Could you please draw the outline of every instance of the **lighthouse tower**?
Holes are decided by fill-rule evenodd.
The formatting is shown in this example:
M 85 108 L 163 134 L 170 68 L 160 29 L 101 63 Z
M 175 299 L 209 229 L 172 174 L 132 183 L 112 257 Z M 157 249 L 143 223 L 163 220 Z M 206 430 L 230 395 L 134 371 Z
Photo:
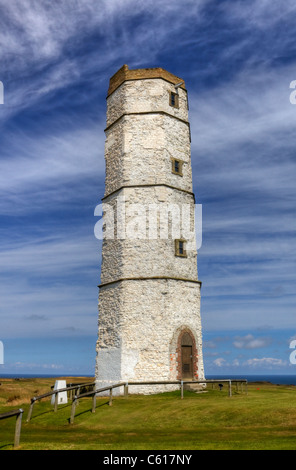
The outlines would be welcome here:
M 99 323 L 96 365 L 96 386 L 102 387 L 119 382 L 168 381 L 204 379 L 200 309 L 200 293 L 201 283 L 198 279 L 196 238 L 195 199 L 192 189 L 192 177 L 187 92 L 183 80 L 161 68 L 130 70 L 125 64 L 110 79 L 107 101 L 107 120 L 105 150 L 106 175 L 103 201 L 104 225 L 102 251 L 101 279 L 99 287 Z M 133 393 L 152 393 L 175 388 L 171 386 L 134 386 Z

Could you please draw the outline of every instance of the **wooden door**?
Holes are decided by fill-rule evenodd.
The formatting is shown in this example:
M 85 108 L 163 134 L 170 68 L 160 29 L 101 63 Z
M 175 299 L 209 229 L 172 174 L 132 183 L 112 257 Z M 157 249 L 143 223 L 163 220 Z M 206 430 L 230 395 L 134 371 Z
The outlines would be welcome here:
M 192 346 L 188 346 L 182 345 L 182 379 L 192 379 L 193 375 L 193 370 L 192 351 Z

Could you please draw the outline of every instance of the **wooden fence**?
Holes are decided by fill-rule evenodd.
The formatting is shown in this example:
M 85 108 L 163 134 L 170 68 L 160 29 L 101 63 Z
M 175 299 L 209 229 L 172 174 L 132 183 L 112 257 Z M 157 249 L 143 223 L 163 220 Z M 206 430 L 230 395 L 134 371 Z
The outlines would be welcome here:
M 95 382 L 91 382 L 93 383 L 86 383 L 73 385 L 69 387 L 69 386 L 65 388 L 53 390 L 53 391 L 31 398 L 31 401 L 27 418 L 27 420 L 25 421 L 29 422 L 32 416 L 33 409 L 35 402 L 44 398 L 54 395 L 55 397 L 54 408 L 54 412 L 56 412 L 58 407 L 58 394 L 65 391 L 70 392 L 73 390 L 77 390 L 77 394 L 79 394 L 80 390 L 82 387 L 91 386 L 95 387 Z
M 124 387 L 124 396 L 128 398 L 128 387 L 130 386 L 157 385 L 180 385 L 181 399 L 185 398 L 184 397 L 184 384 L 210 384 L 214 385 L 216 383 L 223 386 L 223 382 L 228 384 L 228 396 L 231 397 L 232 395 L 232 384 L 236 382 L 237 389 L 238 391 L 238 385 L 241 384 L 241 390 L 244 383 L 245 385 L 245 390 L 247 394 L 247 379 L 228 380 L 230 379 L 217 380 L 213 379 L 213 380 L 185 381 L 160 381 L 138 382 L 123 382 L 119 383 L 106 387 L 92 390 L 92 391 L 81 394 L 75 395 L 72 402 L 71 410 L 70 423 L 73 424 L 75 416 L 75 411 L 80 398 L 88 397 L 92 396 L 92 413 L 95 413 L 96 405 L 96 399 L 98 394 L 109 390 L 109 406 L 112 406 L 113 393 L 113 389 L 121 387 Z
M 95 386 L 95 382 L 78 384 L 75 384 L 62 389 L 57 389 L 39 396 L 33 398 L 32 397 L 27 419 L 28 423 L 32 416 L 33 409 L 35 402 L 44 398 L 55 395 L 54 410 L 56 413 L 58 406 L 58 393 L 68 391 L 72 396 L 72 391 L 76 390 L 76 393 L 72 399 L 70 422 L 72 425 L 74 422 L 76 406 L 79 402 L 79 399 L 92 396 L 92 413 L 95 413 L 97 395 L 102 392 L 109 391 L 109 406 L 112 406 L 113 394 L 113 389 L 123 387 L 124 391 L 123 393 L 125 397 L 128 397 L 128 387 L 131 386 L 156 385 L 180 385 L 181 399 L 184 399 L 184 385 L 189 384 L 212 384 L 212 386 L 216 383 L 220 386 L 220 390 L 224 383 L 228 384 L 228 396 L 232 397 L 232 384 L 236 384 L 237 392 L 239 384 L 241 385 L 241 391 L 243 391 L 243 385 L 245 385 L 245 390 L 247 394 L 247 379 L 241 379 L 233 380 L 227 379 L 219 380 L 213 379 L 209 380 L 192 381 L 164 381 L 130 382 L 123 382 L 111 385 L 107 387 L 96 389 Z M 21 427 L 23 411 L 22 409 L 15 410 L 0 414 L 0 420 L 15 416 L 16 416 L 16 421 L 14 443 L 14 447 L 18 447 L 20 442 Z M 85 387 L 93 387 L 93 390 L 84 393 L 80 393 L 81 388 Z
M 0 420 L 8 418 L 14 416 L 16 416 L 15 437 L 14 435 L 14 448 L 18 447 L 20 442 L 21 427 L 23 411 L 22 409 L 18 409 L 0 414 Z
M 58 393 L 67 391 L 68 392 L 76 390 L 76 393 L 72 399 L 70 423 L 74 423 L 75 414 L 75 410 L 80 398 L 91 397 L 93 398 L 92 403 L 92 411 L 94 414 L 96 407 L 96 398 L 98 394 L 109 390 L 109 406 L 112 406 L 113 393 L 113 389 L 121 387 L 124 387 L 124 396 L 128 397 L 128 387 L 131 386 L 156 385 L 180 385 L 181 399 L 184 399 L 184 385 L 189 384 L 189 385 L 196 384 L 212 384 L 212 388 L 216 382 L 222 389 L 224 383 L 228 384 L 228 396 L 232 397 L 232 384 L 235 384 L 238 392 L 238 385 L 241 384 L 241 391 L 243 391 L 243 384 L 245 384 L 245 390 L 247 394 L 247 379 L 234 379 L 236 380 L 224 379 L 220 380 L 216 379 L 203 379 L 205 380 L 191 381 L 158 381 L 136 382 L 122 382 L 98 389 L 95 388 L 95 382 L 88 383 L 76 384 L 61 389 L 57 389 L 39 396 L 32 398 L 27 418 L 27 422 L 29 422 L 32 416 L 33 409 L 35 402 L 44 398 L 55 395 L 54 410 L 56 413 L 58 406 Z M 84 393 L 80 393 L 80 388 L 93 386 L 93 390 Z

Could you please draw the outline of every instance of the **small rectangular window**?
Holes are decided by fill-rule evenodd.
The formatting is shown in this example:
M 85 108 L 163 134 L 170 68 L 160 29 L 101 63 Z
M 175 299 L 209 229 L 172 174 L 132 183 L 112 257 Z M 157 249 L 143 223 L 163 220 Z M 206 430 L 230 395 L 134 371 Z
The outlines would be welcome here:
M 181 160 L 172 158 L 172 173 L 179 175 L 179 176 L 183 176 L 182 168 L 183 166 L 183 161 Z
M 183 241 L 179 241 L 178 244 L 178 251 L 180 255 L 183 255 L 184 253 L 184 243 Z
M 182 239 L 178 239 L 180 240 L 175 240 L 175 255 L 178 256 L 183 257 L 187 257 L 186 248 L 186 241 Z
M 170 95 L 169 102 L 170 106 L 177 108 L 179 107 L 179 97 L 177 93 L 171 92 L 170 91 Z

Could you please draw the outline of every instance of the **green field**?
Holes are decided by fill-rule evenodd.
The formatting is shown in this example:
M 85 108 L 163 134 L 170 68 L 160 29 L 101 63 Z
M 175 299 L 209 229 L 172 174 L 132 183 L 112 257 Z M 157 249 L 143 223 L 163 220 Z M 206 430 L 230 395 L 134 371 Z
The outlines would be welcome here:
M 24 408 L 20 446 L 20 450 L 191 450 L 296 450 L 296 386 L 274 385 L 267 383 L 253 383 L 248 385 L 248 394 L 239 392 L 233 387 L 232 397 L 228 396 L 227 386 L 221 391 L 210 386 L 205 393 L 184 392 L 184 399 L 180 400 L 180 391 L 148 396 L 131 395 L 127 397 L 114 397 L 112 406 L 108 406 L 108 398 L 97 398 L 96 413 L 91 413 L 92 399 L 88 398 L 81 399 L 76 411 L 74 424 L 70 424 L 71 402 L 65 405 L 60 405 L 56 414 L 48 399 L 36 402 L 31 421 L 26 423 L 27 416 L 31 397 L 48 392 L 56 380 L 52 379 L 0 379 L 0 413 L 19 408 Z M 13 450 L 15 417 L 0 421 L 0 450 Z M 80 378 L 72 379 L 67 378 L 67 383 L 71 382 L 92 381 Z

